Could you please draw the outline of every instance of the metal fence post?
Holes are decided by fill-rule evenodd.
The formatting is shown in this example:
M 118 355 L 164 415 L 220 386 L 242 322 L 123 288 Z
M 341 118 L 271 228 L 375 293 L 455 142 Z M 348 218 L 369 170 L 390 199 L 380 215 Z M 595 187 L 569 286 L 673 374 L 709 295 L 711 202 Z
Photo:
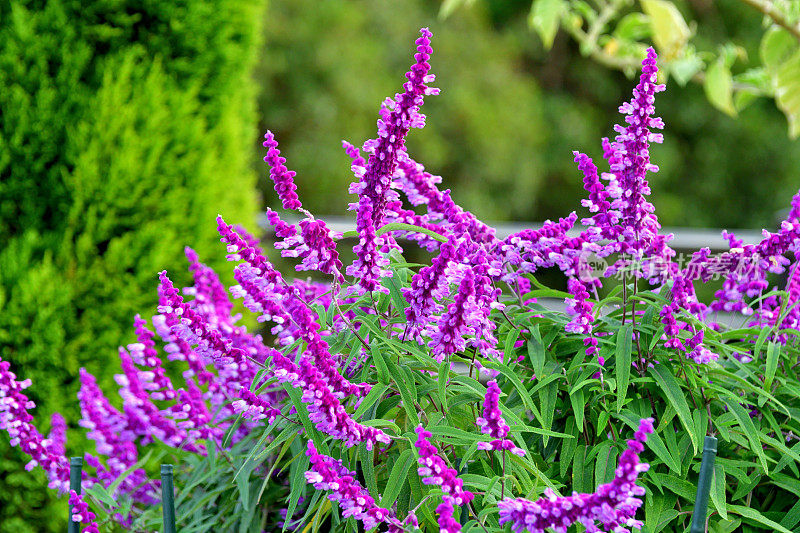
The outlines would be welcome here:
M 76 492 L 79 496 L 81 493 L 82 470 L 83 460 L 82 457 L 72 457 L 70 460 L 70 490 Z M 80 533 L 80 523 L 72 521 L 72 505 L 68 503 L 68 533 Z
M 706 435 L 705 439 L 702 458 L 699 475 L 695 504 L 693 512 L 690 533 L 705 533 L 706 527 L 706 514 L 711 486 L 714 470 L 714 463 L 717 451 L 717 438 Z
M 173 465 L 169 464 L 161 464 L 161 485 L 163 513 L 163 533 L 175 533 L 176 531 L 174 500 L 173 469 Z

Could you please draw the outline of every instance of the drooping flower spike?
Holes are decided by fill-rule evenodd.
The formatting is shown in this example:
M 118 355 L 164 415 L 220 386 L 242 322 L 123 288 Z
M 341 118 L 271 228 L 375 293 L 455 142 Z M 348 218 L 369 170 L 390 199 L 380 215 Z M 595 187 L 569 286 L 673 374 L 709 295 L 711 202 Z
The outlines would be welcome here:
M 477 448 L 483 450 L 507 450 L 516 455 L 521 456 L 525 455 L 525 451 L 514 444 L 514 442 L 507 438 L 510 428 L 505 421 L 501 414 L 499 406 L 500 389 L 495 379 L 488 382 L 484 405 L 483 417 L 478 417 L 476 421 L 481 430 L 481 432 L 493 438 L 492 442 L 477 442 Z
M 575 492 L 570 496 L 560 497 L 550 488 L 545 489 L 545 496 L 535 502 L 520 498 L 502 500 L 498 505 L 500 512 L 500 526 L 510 522 L 512 531 L 516 533 L 543 533 L 549 528 L 558 533 L 566 533 L 568 528 L 576 522 L 583 525 L 587 532 L 610 531 L 626 531 L 630 528 L 641 529 L 643 523 L 635 518 L 636 512 L 643 502 L 640 498 L 645 494 L 645 489 L 635 483 L 638 475 L 648 470 L 650 465 L 639 462 L 639 454 L 643 449 L 643 444 L 647 439 L 647 435 L 653 432 L 653 419 L 642 419 L 633 439 L 627 441 L 627 448 L 620 456 L 614 479 L 610 482 L 599 486 L 596 492 L 588 494 L 579 494 Z M 601 525 L 603 529 L 598 529 L 597 522 Z

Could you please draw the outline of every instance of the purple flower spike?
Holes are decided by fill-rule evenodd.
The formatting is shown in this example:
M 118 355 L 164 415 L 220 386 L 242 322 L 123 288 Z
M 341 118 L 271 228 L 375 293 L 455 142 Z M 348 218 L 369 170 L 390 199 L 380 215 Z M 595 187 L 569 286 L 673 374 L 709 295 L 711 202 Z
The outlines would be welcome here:
M 316 219 L 309 215 L 300 222 L 300 232 L 298 233 L 294 225 L 289 226 L 282 221 L 276 212 L 268 209 L 267 214 L 267 220 L 276 230 L 276 235 L 283 239 L 275 244 L 276 249 L 281 250 L 281 257 L 293 257 L 301 259 L 301 264 L 296 266 L 297 271 L 317 271 L 327 274 L 336 276 L 339 281 L 344 281 L 341 272 L 343 266 L 336 248 L 335 238 L 340 238 L 341 234 L 329 229 L 324 221 Z
M 296 173 L 287 169 L 284 163 L 286 162 L 285 158 L 281 157 L 277 142 L 272 132 L 267 131 L 265 135 L 264 147 L 268 148 L 268 152 L 263 160 L 270 165 L 270 177 L 273 181 L 275 190 L 282 201 L 282 205 L 284 209 L 289 210 L 299 209 L 302 205 L 296 193 L 296 186 L 293 179 Z
M 466 341 L 464 336 L 473 329 L 481 327 L 481 322 L 484 318 L 481 310 L 476 303 L 475 294 L 475 276 L 472 270 L 466 270 L 461 281 L 458 292 L 455 297 L 455 301 L 448 306 L 447 310 L 440 318 L 437 323 L 429 323 L 425 332 L 431 339 L 429 346 L 433 357 L 440 362 L 447 356 L 466 349 Z
M 327 497 L 333 502 L 338 502 L 344 518 L 352 516 L 362 522 L 366 531 L 373 529 L 379 524 L 385 522 L 393 523 L 402 532 L 402 526 L 389 509 L 380 508 L 369 493 L 355 478 L 355 474 L 343 466 L 341 462 L 325 455 L 318 453 L 312 441 L 309 440 L 306 453 L 310 461 L 310 470 L 305 473 L 306 481 L 319 490 L 328 490 L 332 492 Z
M 434 77 L 429 74 L 430 66 L 427 62 L 432 51 L 430 44 L 431 32 L 425 27 L 416 42 L 415 62 L 406 76 L 408 80 L 404 85 L 404 92 L 396 94 L 394 99 L 387 99 L 381 109 L 378 124 L 378 138 L 364 143 L 364 150 L 370 154 L 364 167 L 358 166 L 362 157 L 345 146 L 354 161 L 353 167 L 360 179 L 358 185 L 351 187 L 351 191 L 359 195 L 358 203 L 353 206 L 357 211 L 356 228 L 359 235 L 359 243 L 353 248 L 357 258 L 347 269 L 347 274 L 357 278 L 360 289 L 367 292 L 384 289 L 380 286 L 380 278 L 391 276 L 391 272 L 387 269 L 388 260 L 382 255 L 392 241 L 388 236 L 378 236 L 376 232 L 384 223 L 387 206 L 398 200 L 398 194 L 392 190 L 392 179 L 401 153 L 405 152 L 405 138 L 412 127 L 420 128 L 424 126 L 424 115 L 418 112 L 425 95 L 438 94 L 438 89 L 428 87 L 426 83 L 432 82 Z
M 454 505 L 463 505 L 468 503 L 475 497 L 472 493 L 463 489 L 463 480 L 457 477 L 457 473 L 455 469 L 448 467 L 436 448 L 429 440 L 432 434 L 420 425 L 415 429 L 418 438 L 414 445 L 419 449 L 418 473 L 423 479 L 423 483 L 427 485 L 438 485 L 444 493 L 451 498 Z
M 66 437 L 67 426 L 66 422 L 60 413 L 53 413 L 51 417 L 51 431 L 48 436 L 47 439 L 50 443 L 54 455 L 60 455 L 65 456 L 66 452 L 65 448 L 67 435 Z
M 242 387 L 239 392 L 239 399 L 233 402 L 233 406 L 234 410 L 255 421 L 266 419 L 268 424 L 272 424 L 277 416 L 281 414 L 280 410 L 271 405 L 268 401 L 256 395 L 248 389 Z
M 4 430 L 9 433 L 11 447 L 19 446 L 24 453 L 31 457 L 31 461 L 24 467 L 29 471 L 37 465 L 41 466 L 47 474 L 50 481 L 49 486 L 63 492 L 67 491 L 69 480 L 69 464 L 64 454 L 57 454 L 58 446 L 42 436 L 33 424 L 33 417 L 29 412 L 35 405 L 22 391 L 32 385 L 30 380 L 17 381 L 14 373 L 10 371 L 10 363 L 0 359 L 0 430 Z
M 639 497 L 645 495 L 645 489 L 635 483 L 639 473 L 649 470 L 647 463 L 640 463 L 638 455 L 642 450 L 648 434 L 654 431 L 652 419 L 642 419 L 633 439 L 627 442 L 628 447 L 620 457 L 614 478 L 611 482 L 599 486 L 596 492 L 589 494 L 574 493 L 567 497 L 559 497 L 548 487 L 545 491 L 545 497 L 534 502 L 524 499 L 506 499 L 498 503 L 501 526 L 509 522 L 513 532 L 543 533 L 549 528 L 558 533 L 566 533 L 570 525 L 577 522 L 582 524 L 588 533 L 601 531 L 595 523 L 599 522 L 602 526 L 602 531 L 624 532 L 631 528 L 641 529 L 643 523 L 635 518 L 635 513 L 643 502 Z
M 657 82 L 657 55 L 650 47 L 642 64 L 642 73 L 638 85 L 633 89 L 633 99 L 618 108 L 625 117 L 626 125 L 614 126 L 618 134 L 613 142 L 603 139 L 604 158 L 608 161 L 611 173 L 602 175 L 609 183 L 604 186 L 597 177 L 597 169 L 588 157 L 576 152 L 576 161 L 584 175 L 584 185 L 590 197 L 582 202 L 594 215 L 582 221 L 591 228 L 586 233 L 592 243 L 601 238 L 612 241 L 603 247 L 602 256 L 618 253 L 631 256 L 637 266 L 641 260 L 642 269 L 633 271 L 635 276 L 648 278 L 652 283 L 663 282 L 667 273 L 664 269 L 675 253 L 667 244 L 672 235 L 659 235 L 660 226 L 652 205 L 647 199 L 651 191 L 646 177 L 648 172 L 658 172 L 658 167 L 650 163 L 649 144 L 663 142 L 663 134 L 651 132 L 655 129 L 662 129 L 664 125 L 660 118 L 654 116 L 654 95 L 665 87 Z M 627 259 L 621 258 L 607 271 L 608 276 L 627 266 Z
M 510 430 L 502 416 L 499 407 L 500 390 L 495 380 L 488 382 L 487 392 L 485 398 L 483 416 L 477 418 L 477 422 L 483 434 L 486 434 L 496 440 L 489 442 L 477 442 L 477 448 L 483 450 L 507 450 L 516 455 L 521 456 L 525 455 L 525 451 L 518 447 L 510 440 L 506 438 Z
M 69 503 L 72 509 L 72 521 L 84 524 L 86 527 L 83 529 L 84 533 L 99 533 L 98 525 L 95 523 L 96 515 L 90 511 L 87 503 L 83 500 L 82 496 L 77 494 L 75 490 L 70 490 Z

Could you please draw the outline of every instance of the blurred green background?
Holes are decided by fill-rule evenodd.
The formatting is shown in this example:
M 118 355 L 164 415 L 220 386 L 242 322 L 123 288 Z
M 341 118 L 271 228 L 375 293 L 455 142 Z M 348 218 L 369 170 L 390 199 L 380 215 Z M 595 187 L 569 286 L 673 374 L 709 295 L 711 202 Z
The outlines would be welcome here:
M 419 27 L 429 26 L 434 33 L 432 65 L 442 94 L 426 100 L 427 128 L 413 131 L 407 143 L 411 155 L 444 180 L 457 202 L 488 221 L 542 221 L 579 208 L 583 182 L 572 161 L 572 150 L 583 150 L 600 162 L 600 137 L 612 135 L 619 103 L 629 98 L 633 80 L 581 56 L 576 44 L 560 31 L 548 52 L 527 23 L 531 0 L 478 0 L 440 20 L 440 0 L 272 0 L 268 3 L 239 0 L 134 1 L 118 0 L 0 1 L 0 354 L 22 378 L 34 379 L 29 394 L 38 403 L 37 423 L 46 434 L 50 412 L 63 411 L 71 428 L 70 454 L 90 450 L 77 429 L 77 369 L 82 365 L 97 376 L 113 401 L 116 346 L 133 342 L 131 323 L 136 311 L 150 317 L 156 303 L 156 272 L 167 267 L 183 283 L 183 245 L 195 246 L 206 263 L 224 264 L 224 249 L 216 241 L 214 215 L 255 228 L 256 212 L 279 205 L 267 177 L 259 138 L 267 127 L 274 132 L 296 178 L 302 202 L 317 215 L 344 215 L 348 201 L 347 186 L 353 179 L 341 139 L 358 144 L 374 135 L 380 101 L 401 89 Z M 786 120 L 771 99 L 758 99 L 733 119 L 710 106 L 700 86 L 669 84 L 655 105 L 666 124 L 664 145 L 652 147 L 652 157 L 662 171 L 652 176 L 653 202 L 663 225 L 741 228 L 771 228 L 799 185 L 800 144 L 786 137 Z M 66 502 L 46 493 L 44 474 L 23 472 L 24 457 L 0 437 L 0 531 L 29 532 L 64 530 Z M 762 33 L 761 19 L 741 3 L 700 1 L 676 3 L 697 22 L 696 44 L 712 48 L 721 40 L 731 40 L 755 58 Z

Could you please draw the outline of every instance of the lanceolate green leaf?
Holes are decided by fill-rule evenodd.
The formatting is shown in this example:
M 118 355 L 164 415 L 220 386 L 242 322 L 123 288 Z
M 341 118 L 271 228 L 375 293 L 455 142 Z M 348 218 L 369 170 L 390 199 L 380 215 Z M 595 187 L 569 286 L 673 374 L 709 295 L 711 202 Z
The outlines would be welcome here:
M 631 366 L 632 338 L 633 324 L 627 324 L 618 330 L 616 341 L 615 374 L 617 382 L 617 411 L 621 411 L 624 405 L 629 382 Z
M 380 500 L 380 507 L 389 508 L 395 501 L 406 481 L 410 469 L 415 461 L 414 453 L 409 449 L 405 449 L 396 460 L 393 466 L 389 477 L 386 483 L 384 492 Z
M 769 527 L 773 531 L 777 531 L 783 533 L 792 533 L 792 532 L 776 522 L 768 518 L 758 511 L 752 508 L 739 505 L 729 505 L 727 510 L 731 513 L 736 514 L 753 521 L 761 525 Z
M 740 405 L 738 400 L 724 395 L 721 400 L 726 404 L 728 408 L 734 415 L 743 431 L 745 436 L 750 444 L 751 452 L 755 453 L 758 457 L 765 474 L 768 473 L 767 459 L 761 444 L 758 431 L 755 426 L 748 412 Z
M 674 376 L 666 364 L 659 364 L 650 369 L 650 373 L 655 379 L 666 399 L 675 410 L 684 428 L 690 435 L 695 455 L 700 447 L 700 436 L 695 434 L 693 421 L 684 392 L 678 384 Z

